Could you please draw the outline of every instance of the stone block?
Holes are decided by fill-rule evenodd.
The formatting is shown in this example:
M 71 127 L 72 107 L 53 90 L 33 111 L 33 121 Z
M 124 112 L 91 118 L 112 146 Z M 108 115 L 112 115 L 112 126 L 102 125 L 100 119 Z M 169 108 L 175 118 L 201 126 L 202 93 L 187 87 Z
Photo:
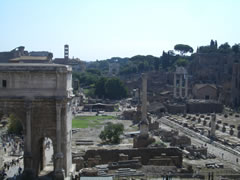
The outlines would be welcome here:
M 128 155 L 121 153 L 119 155 L 119 161 L 123 161 L 128 160 Z
M 140 156 L 136 157 L 133 157 L 132 160 L 139 160 L 137 161 L 142 162 L 142 157 Z
M 81 176 L 93 177 L 98 175 L 98 169 L 96 168 L 85 168 L 80 171 Z
M 101 159 L 97 157 L 93 158 L 88 158 L 87 163 L 87 167 L 93 167 L 100 164 L 100 161 Z

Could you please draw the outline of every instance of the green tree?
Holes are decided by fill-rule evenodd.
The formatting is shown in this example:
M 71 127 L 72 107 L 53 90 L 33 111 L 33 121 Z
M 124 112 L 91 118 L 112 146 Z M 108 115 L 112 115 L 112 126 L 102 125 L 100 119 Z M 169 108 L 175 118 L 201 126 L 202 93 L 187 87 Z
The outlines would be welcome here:
M 163 69 L 168 71 L 169 70 L 173 69 L 175 64 L 177 63 L 175 63 L 180 56 L 179 55 L 175 55 L 172 51 L 168 51 L 168 53 L 165 53 L 163 50 L 163 53 L 161 57 L 160 56 L 160 61 Z
M 237 54 L 238 52 L 239 54 L 240 49 L 239 45 L 240 46 L 239 44 L 236 44 L 232 46 L 232 51 Z
M 155 58 L 157 59 L 154 59 L 154 70 L 157 71 L 159 70 L 160 63 L 160 59 L 159 58 Z
M 104 125 L 104 130 L 100 133 L 99 137 L 103 142 L 107 143 L 116 144 L 120 143 L 120 135 L 123 134 L 124 127 L 123 124 L 120 123 L 114 124 L 110 122 L 105 126 Z
M 105 94 L 107 98 L 112 99 L 117 99 L 126 98 L 127 96 L 127 90 L 122 81 L 119 80 L 121 79 L 115 78 L 110 78 L 112 79 L 108 79 L 105 84 Z
M 168 55 L 173 56 L 175 56 L 176 55 L 173 50 L 169 50 L 168 53 Z
M 93 68 L 89 68 L 91 69 L 87 69 L 86 72 L 96 75 L 100 76 L 101 75 L 101 71 L 97 69 Z
M 188 65 L 188 60 L 187 59 L 179 58 L 176 62 L 177 66 L 181 66 L 186 67 L 187 63 Z
M 184 54 L 189 52 L 192 53 L 193 53 L 193 48 L 191 46 L 182 44 L 178 44 L 174 46 L 174 50 L 179 51 L 181 55 L 185 55 Z
M 231 48 L 229 44 L 227 42 L 219 46 L 219 52 L 222 53 L 227 53 L 231 52 Z
M 170 61 L 168 57 L 168 54 L 163 51 L 162 55 L 160 59 L 161 60 L 162 66 L 163 69 L 167 69 L 170 65 Z
M 73 75 L 73 82 L 76 78 L 77 79 L 82 87 L 85 86 L 89 86 L 93 84 L 97 84 L 96 83 L 100 76 L 99 75 L 88 72 L 81 73 L 77 72 L 73 72 L 72 77 Z
M 127 75 L 125 74 L 129 75 L 127 74 L 137 73 L 137 67 L 135 65 L 129 64 L 129 65 L 122 68 L 119 73 L 121 75 Z
M 105 84 L 107 80 L 106 78 L 102 77 L 96 82 L 95 91 L 95 95 L 97 95 L 99 97 L 104 97 L 106 95 L 105 88 Z
M 216 49 L 218 48 L 218 44 L 216 39 L 214 44 Z
M 217 50 L 217 41 L 215 41 L 211 40 L 210 43 L 209 51 L 210 50 L 212 52 L 216 52 Z
M 215 44 L 213 40 L 211 40 L 210 43 L 210 47 L 215 47 Z
M 138 72 L 143 72 L 145 68 L 145 66 L 144 62 L 142 62 L 138 64 Z
M 9 133 L 17 134 L 21 134 L 22 130 L 23 130 L 21 122 L 12 114 L 9 116 L 8 132 Z

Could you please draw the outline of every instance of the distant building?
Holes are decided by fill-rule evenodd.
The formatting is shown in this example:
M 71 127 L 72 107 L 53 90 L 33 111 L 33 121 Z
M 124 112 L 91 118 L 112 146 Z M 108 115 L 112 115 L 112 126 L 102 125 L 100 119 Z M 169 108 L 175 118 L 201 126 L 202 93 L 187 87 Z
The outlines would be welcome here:
M 188 96 L 188 75 L 187 70 L 183 67 L 177 67 L 175 72 L 174 75 L 174 98 L 181 98 L 179 99 L 187 98 Z
M 69 45 L 64 45 L 64 58 L 56 58 L 52 61 L 54 62 L 52 63 L 65 65 L 69 65 L 71 66 L 73 71 L 77 71 L 80 72 L 84 71 L 86 67 L 85 62 L 82 61 L 78 58 L 74 58 L 70 59 L 69 56 Z
M 52 54 L 47 51 L 31 51 L 30 53 L 29 51 L 29 56 L 51 56 L 48 54 Z
M 217 89 L 215 85 L 211 84 L 195 84 L 192 90 L 193 95 L 194 99 L 207 99 L 205 100 L 212 99 L 217 100 Z
M 85 62 L 84 62 L 77 58 L 75 59 L 70 59 L 60 58 L 56 58 L 52 61 L 54 62 L 52 63 L 65 65 L 69 65 L 71 66 L 73 71 L 76 71 L 81 72 L 85 70 Z
M 28 52 L 26 51 L 24 51 L 24 47 L 23 46 L 19 46 L 21 47 L 18 47 L 10 51 L 4 52 L 0 52 L 0 63 L 8 63 L 9 61 L 9 59 L 11 59 L 22 56 L 27 55 L 28 55 Z
M 67 59 L 69 58 L 69 45 L 64 45 L 64 58 Z
M 19 56 L 21 57 L 12 58 L 14 59 L 9 59 L 9 63 L 50 63 L 51 59 L 50 61 L 49 57 L 45 56 Z
M 24 46 L 20 46 L 8 52 L 0 52 L 0 63 L 51 63 L 51 62 L 53 55 L 51 52 L 43 51 L 35 51 L 31 52 L 25 51 L 25 47 Z

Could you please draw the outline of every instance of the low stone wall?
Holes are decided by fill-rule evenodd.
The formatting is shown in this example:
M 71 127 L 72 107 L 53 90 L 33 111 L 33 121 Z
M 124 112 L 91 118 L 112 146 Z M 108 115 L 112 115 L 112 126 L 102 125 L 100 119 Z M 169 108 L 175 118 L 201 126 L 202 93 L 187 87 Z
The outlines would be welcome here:
M 223 109 L 223 104 L 217 101 L 213 100 L 194 99 L 193 99 L 192 99 L 185 101 L 185 104 L 174 103 L 170 104 L 165 104 L 165 105 L 167 109 L 168 113 L 172 114 L 185 113 L 222 113 Z
M 191 144 L 191 139 L 188 137 L 184 135 L 182 136 L 173 136 L 172 140 L 170 144 L 172 146 L 176 146 L 180 147 L 183 146 L 184 147 L 192 145 Z
M 210 100 L 189 100 L 186 105 L 187 107 L 187 113 L 222 113 L 223 109 L 223 104 L 220 103 L 216 101 Z
M 199 153 L 203 155 L 207 156 L 207 148 L 205 147 L 197 147 L 199 148 L 195 147 L 187 147 L 186 149 L 190 154 L 194 156 L 195 153 Z
M 186 105 L 184 104 L 168 104 L 164 105 L 166 106 L 168 113 L 172 114 L 185 113 L 186 111 Z
M 107 164 L 110 162 L 116 162 L 120 161 L 119 156 L 119 154 L 123 154 L 128 155 L 128 159 L 131 160 L 135 158 L 136 157 L 140 157 L 141 163 L 144 165 L 148 165 L 150 159 L 154 159 L 154 157 L 159 156 L 172 159 L 170 164 L 174 164 L 177 167 L 182 167 L 182 152 L 180 149 L 176 148 L 138 148 L 140 149 L 135 148 L 133 149 L 121 149 L 107 150 L 103 149 L 95 150 L 88 150 L 84 156 L 84 160 L 86 161 L 90 158 L 99 157 L 101 157 L 100 163 L 103 164 Z

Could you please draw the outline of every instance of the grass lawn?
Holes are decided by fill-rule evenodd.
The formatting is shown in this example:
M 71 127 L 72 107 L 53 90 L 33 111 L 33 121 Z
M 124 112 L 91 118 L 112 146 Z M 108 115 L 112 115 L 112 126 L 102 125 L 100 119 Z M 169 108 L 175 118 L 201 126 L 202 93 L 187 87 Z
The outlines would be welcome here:
M 81 128 L 96 127 L 97 125 L 101 125 L 103 120 L 112 119 L 116 119 L 116 117 L 114 116 L 76 116 L 72 121 L 72 128 Z

